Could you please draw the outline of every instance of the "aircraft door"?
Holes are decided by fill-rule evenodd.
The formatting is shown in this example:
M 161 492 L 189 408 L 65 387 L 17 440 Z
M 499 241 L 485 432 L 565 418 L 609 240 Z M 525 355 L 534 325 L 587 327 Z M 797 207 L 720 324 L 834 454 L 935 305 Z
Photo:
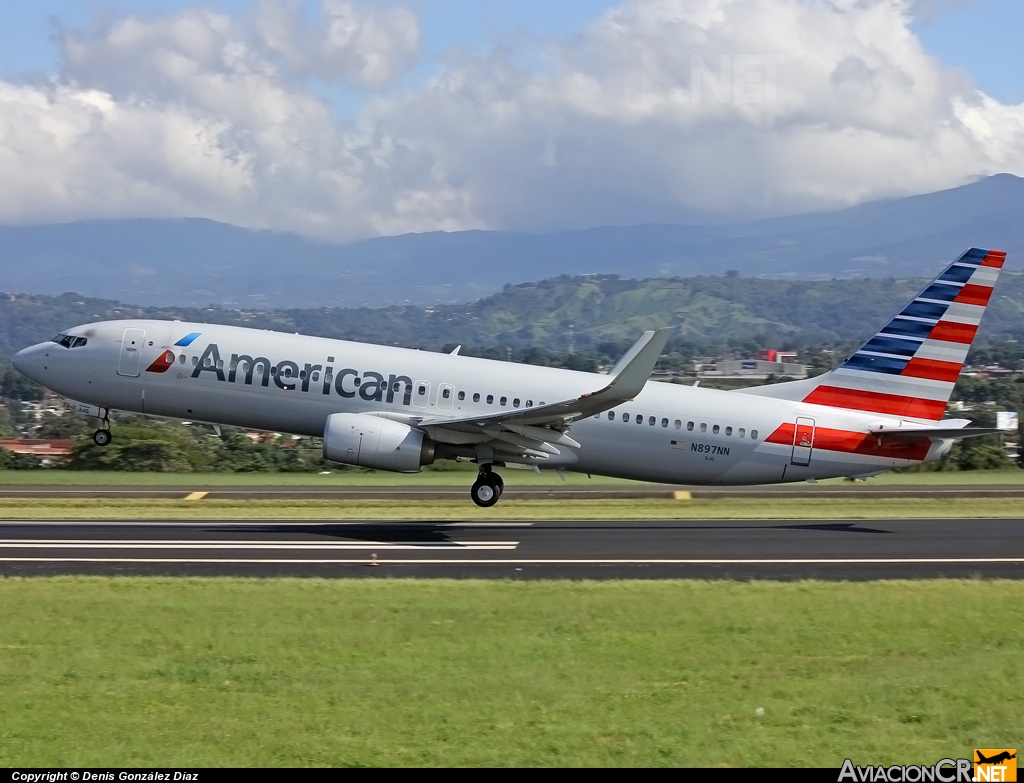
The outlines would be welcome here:
M 414 384 L 412 402 L 415 407 L 426 407 L 428 403 L 430 395 L 430 382 L 423 380 L 417 380 Z
M 144 344 L 145 331 L 141 329 L 129 328 L 124 331 L 119 357 L 117 373 L 122 376 L 133 377 L 138 377 L 140 372 L 142 352 Z
M 439 386 L 437 405 L 438 410 L 451 410 L 453 406 L 454 394 L 454 386 L 446 383 Z
M 798 466 L 809 466 L 813 447 L 815 422 L 811 418 L 797 417 L 796 422 L 791 463 Z

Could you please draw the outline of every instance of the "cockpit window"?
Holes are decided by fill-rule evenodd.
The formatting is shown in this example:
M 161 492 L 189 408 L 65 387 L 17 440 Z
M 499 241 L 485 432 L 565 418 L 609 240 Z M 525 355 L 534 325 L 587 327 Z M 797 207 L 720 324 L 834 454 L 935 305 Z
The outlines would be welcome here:
M 52 341 L 66 348 L 75 348 L 84 346 L 88 343 L 87 338 L 83 337 L 77 337 L 61 333 L 57 335 Z

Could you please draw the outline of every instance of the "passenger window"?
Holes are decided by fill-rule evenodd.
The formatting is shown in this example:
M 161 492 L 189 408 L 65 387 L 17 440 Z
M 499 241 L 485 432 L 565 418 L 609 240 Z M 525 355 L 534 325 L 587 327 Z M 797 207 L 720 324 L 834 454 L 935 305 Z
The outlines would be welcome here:
M 636 414 L 636 420 L 637 424 L 643 424 L 643 415 L 638 414 L 637 416 Z
M 751 438 L 755 440 L 758 438 L 758 434 L 757 430 L 752 430 L 751 433 Z
M 519 408 L 520 406 L 520 399 L 518 398 L 514 398 L 513 401 L 513 407 L 515 408 Z
M 608 411 L 607 416 L 607 417 L 609 421 L 613 421 L 615 419 L 616 415 L 614 411 Z
M 458 391 L 458 400 L 460 401 L 464 401 L 466 396 L 465 392 L 464 391 L 460 391 L 459 393 Z
M 493 404 L 494 399 L 493 395 L 487 395 L 486 402 L 488 405 Z
M 629 422 L 630 418 L 630 414 L 624 412 L 622 415 L 622 421 L 625 422 Z
M 193 355 L 192 360 L 192 364 L 195 365 L 193 366 L 198 365 L 199 360 L 198 356 Z
M 656 417 L 652 416 L 650 416 L 648 422 L 649 426 L 654 426 L 656 423 Z
M 311 380 L 316 383 L 319 379 L 319 372 L 314 370 L 311 374 Z
M 503 396 L 502 396 L 499 401 L 499 405 L 503 407 L 507 405 L 507 397 Z
M 693 431 L 694 427 L 694 423 L 693 421 L 689 421 L 688 423 L 687 421 L 687 430 L 689 431 Z
M 480 394 L 478 393 L 474 393 L 473 396 L 473 402 L 477 402 L 477 404 L 480 400 Z
M 705 433 L 706 433 L 707 429 L 707 424 L 705 423 L 701 423 L 700 426 L 700 432 Z
M 681 429 L 681 420 L 675 420 L 674 423 L 674 428 L 678 430 Z
M 216 365 L 218 369 L 222 370 L 224 367 L 224 363 L 222 359 L 216 362 Z M 291 374 L 289 369 L 289 375 Z
M 719 434 L 720 428 L 718 424 L 714 425 L 712 430 L 713 434 Z
M 733 432 L 733 428 L 730 426 L 731 427 L 726 427 L 725 432 L 726 436 L 731 436 Z
M 184 364 L 186 363 L 186 356 L 184 353 L 179 356 L 179 363 Z
M 418 389 L 418 396 L 422 396 L 426 395 L 427 391 L 426 386 L 424 385 L 420 385 Z M 358 385 L 358 383 L 355 384 Z
M 663 428 L 667 428 L 669 424 L 669 420 L 667 418 L 663 418 L 662 421 L 662 426 Z
M 526 403 L 525 407 L 529 408 L 533 407 L 533 401 L 531 400 L 527 400 Z
M 447 388 L 445 388 L 442 392 L 442 396 L 445 400 L 450 398 L 451 390 Z
M 738 431 L 738 437 L 742 438 L 745 437 L 745 428 L 739 428 Z

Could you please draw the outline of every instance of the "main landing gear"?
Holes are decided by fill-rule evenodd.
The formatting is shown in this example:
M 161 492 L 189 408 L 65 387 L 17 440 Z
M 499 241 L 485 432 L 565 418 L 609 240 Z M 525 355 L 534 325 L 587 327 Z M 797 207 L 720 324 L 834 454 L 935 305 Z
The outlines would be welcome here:
M 490 507 L 497 503 L 501 496 L 504 486 L 503 481 L 497 473 L 493 472 L 490 463 L 481 466 L 478 476 L 471 489 L 472 500 L 480 507 Z
M 94 432 L 93 439 L 94 442 L 97 446 L 104 447 L 108 446 L 112 441 L 112 434 L 110 430 L 110 423 L 108 418 L 104 418 L 101 428 Z

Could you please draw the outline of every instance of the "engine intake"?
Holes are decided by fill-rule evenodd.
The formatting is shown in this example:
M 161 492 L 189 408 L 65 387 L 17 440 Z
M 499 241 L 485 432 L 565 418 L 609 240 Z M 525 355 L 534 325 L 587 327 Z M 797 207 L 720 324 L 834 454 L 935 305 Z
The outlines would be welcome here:
M 418 472 L 422 466 L 434 462 L 434 442 L 422 432 L 402 423 L 366 414 L 335 413 L 328 417 L 323 436 L 323 452 L 326 459 L 334 462 L 371 468 L 408 473 Z

